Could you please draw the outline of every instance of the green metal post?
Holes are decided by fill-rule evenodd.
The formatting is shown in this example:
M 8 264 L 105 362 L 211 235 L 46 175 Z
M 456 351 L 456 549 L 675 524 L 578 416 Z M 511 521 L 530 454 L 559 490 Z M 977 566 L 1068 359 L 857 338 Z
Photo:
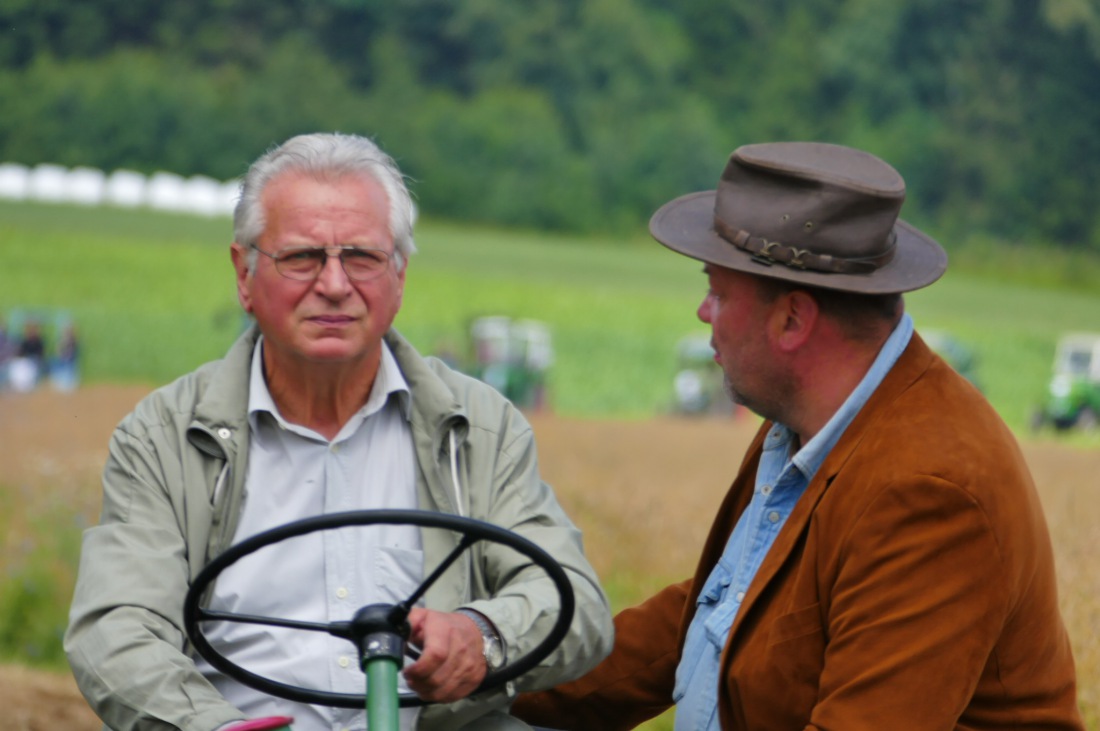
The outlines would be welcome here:
M 399 712 L 397 678 L 397 663 L 393 658 L 378 656 L 370 659 L 367 663 L 366 671 L 367 677 L 367 693 L 366 708 L 368 720 L 369 731 L 399 731 Z

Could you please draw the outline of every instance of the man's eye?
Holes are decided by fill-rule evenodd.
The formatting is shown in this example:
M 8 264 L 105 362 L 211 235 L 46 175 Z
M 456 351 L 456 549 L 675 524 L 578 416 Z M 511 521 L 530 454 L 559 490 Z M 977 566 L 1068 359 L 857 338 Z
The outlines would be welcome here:
M 320 249 L 306 249 L 286 252 L 280 255 L 280 259 L 285 262 L 300 263 L 317 261 L 325 259 L 325 252 Z
M 385 262 L 385 258 L 380 252 L 371 250 L 359 249 L 345 249 L 343 254 L 346 259 L 359 263 L 367 263 L 376 264 Z

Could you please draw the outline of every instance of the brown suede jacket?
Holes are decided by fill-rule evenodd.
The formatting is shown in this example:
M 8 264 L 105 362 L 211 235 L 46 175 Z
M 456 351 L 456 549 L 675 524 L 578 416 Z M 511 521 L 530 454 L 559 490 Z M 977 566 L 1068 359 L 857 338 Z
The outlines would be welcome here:
M 1083 730 L 1077 702 L 1074 660 L 1058 605 L 1051 545 L 1040 501 L 1014 437 L 980 393 L 915 338 L 830 453 L 782 529 L 750 587 L 722 653 L 718 711 L 722 729 L 762 731 L 925 731 L 1018 729 Z M 693 580 L 668 587 L 647 602 L 617 615 L 614 653 L 587 675 L 552 691 L 521 696 L 512 712 L 534 724 L 573 731 L 629 729 L 669 708 L 683 641 L 701 588 L 751 496 L 763 438 L 770 424 L 763 424 L 717 516 Z

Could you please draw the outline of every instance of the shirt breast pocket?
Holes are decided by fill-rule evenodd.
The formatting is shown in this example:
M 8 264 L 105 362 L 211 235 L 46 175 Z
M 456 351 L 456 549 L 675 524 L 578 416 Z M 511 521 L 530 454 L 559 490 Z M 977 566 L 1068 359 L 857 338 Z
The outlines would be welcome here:
M 375 588 L 380 597 L 380 601 L 396 603 L 406 600 L 421 584 L 424 572 L 423 567 L 423 551 L 381 546 L 374 548 L 374 562 Z

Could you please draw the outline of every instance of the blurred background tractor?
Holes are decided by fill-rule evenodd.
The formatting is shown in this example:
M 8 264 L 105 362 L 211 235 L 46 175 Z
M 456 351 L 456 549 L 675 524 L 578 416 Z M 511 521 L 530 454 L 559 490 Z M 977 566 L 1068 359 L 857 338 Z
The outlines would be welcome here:
M 470 374 L 494 387 L 521 409 L 537 411 L 548 407 L 547 384 L 548 371 L 553 362 L 553 350 L 550 330 L 546 324 L 532 320 L 514 320 L 505 316 L 485 316 L 474 320 L 470 327 L 472 362 L 466 369 Z
M 1073 428 L 1095 431 L 1100 425 L 1100 334 L 1090 333 L 1077 333 L 1063 336 L 1057 344 L 1052 375 L 1043 404 L 1033 413 L 1032 426 L 1035 430 L 1049 424 L 1059 431 Z
M 699 334 L 684 336 L 676 345 L 677 370 L 673 380 L 674 401 L 672 409 L 674 413 L 685 415 L 711 415 L 732 416 L 736 410 L 724 387 L 723 372 L 714 359 L 715 354 L 710 343 L 709 335 Z

